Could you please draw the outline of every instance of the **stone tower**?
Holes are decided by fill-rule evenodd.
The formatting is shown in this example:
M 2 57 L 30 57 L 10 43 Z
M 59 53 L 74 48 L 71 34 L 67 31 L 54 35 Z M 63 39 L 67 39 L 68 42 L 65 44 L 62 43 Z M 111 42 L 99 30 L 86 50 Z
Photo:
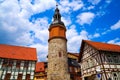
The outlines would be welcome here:
M 54 19 L 49 28 L 49 38 L 48 43 L 49 41 L 48 50 L 48 69 L 47 76 L 47 80 L 70 80 L 70 76 L 68 72 L 68 68 L 67 53 L 67 45 L 66 32 L 66 28 L 64 24 L 61 20 L 61 13 L 60 15 L 59 10 L 56 4 L 56 7 L 55 12 L 53 17 Z

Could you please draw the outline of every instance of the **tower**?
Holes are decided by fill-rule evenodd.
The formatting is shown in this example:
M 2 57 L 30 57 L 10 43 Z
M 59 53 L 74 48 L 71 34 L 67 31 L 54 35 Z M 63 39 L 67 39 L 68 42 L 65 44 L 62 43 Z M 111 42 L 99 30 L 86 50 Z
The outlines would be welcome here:
M 67 53 L 67 45 L 66 32 L 66 28 L 64 24 L 61 20 L 61 13 L 60 15 L 59 10 L 57 4 L 56 7 L 55 12 L 53 17 L 54 19 L 49 28 L 49 38 L 48 43 L 49 41 L 48 48 L 48 69 L 47 76 L 47 80 L 70 80 L 70 76 L 68 72 L 68 68 Z

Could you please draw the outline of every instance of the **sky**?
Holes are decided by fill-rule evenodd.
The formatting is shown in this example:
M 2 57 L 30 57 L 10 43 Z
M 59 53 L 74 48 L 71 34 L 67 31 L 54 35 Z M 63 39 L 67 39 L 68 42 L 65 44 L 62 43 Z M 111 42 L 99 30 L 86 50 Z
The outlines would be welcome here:
M 47 59 L 46 57 L 48 53 L 48 40 L 49 34 L 48 29 L 53 19 L 54 12 L 56 7 L 56 2 L 58 3 L 58 7 L 62 16 L 61 18 L 65 25 L 67 29 L 66 36 L 67 34 L 67 48 L 68 52 L 77 53 L 79 53 L 82 39 L 83 40 L 90 40 L 99 42 L 110 43 L 120 45 L 120 0 L 0 0 L 0 44 L 7 44 L 12 45 L 23 46 L 32 47 L 37 49 L 37 55 L 38 61 L 46 61 Z

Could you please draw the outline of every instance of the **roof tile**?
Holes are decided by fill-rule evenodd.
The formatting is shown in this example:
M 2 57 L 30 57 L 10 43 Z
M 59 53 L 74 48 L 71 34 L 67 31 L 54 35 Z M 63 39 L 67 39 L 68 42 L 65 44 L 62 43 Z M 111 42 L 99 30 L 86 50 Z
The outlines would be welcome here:
M 90 45 L 99 50 L 107 51 L 120 52 L 120 45 L 110 44 L 106 43 L 96 42 L 85 40 L 83 41 L 87 43 Z
M 3 58 L 15 59 L 26 60 L 37 60 L 37 56 L 36 49 L 34 48 L 24 47 L 18 46 L 14 46 L 10 45 L 0 44 L 0 57 Z
M 38 62 L 37 61 L 36 66 L 35 72 L 44 72 L 45 71 L 44 62 Z

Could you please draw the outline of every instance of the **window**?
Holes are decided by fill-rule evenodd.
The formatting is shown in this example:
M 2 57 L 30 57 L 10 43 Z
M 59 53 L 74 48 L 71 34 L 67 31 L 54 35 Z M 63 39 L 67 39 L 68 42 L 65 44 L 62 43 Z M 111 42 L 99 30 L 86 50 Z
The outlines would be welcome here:
M 59 57 L 61 57 L 61 52 L 59 52 Z
M 119 55 L 115 54 L 109 54 L 108 56 L 107 54 L 107 59 L 109 63 L 113 63 L 118 64 L 119 62 Z
M 7 66 L 8 64 L 8 60 L 6 59 L 4 59 L 2 66 Z
M 8 73 L 5 75 L 5 79 L 3 80 L 10 80 L 11 75 L 12 74 Z
M 18 60 L 16 64 L 16 67 L 19 68 L 20 68 L 21 61 Z
M 113 55 L 114 63 L 119 63 L 119 59 L 117 55 Z
M 13 64 L 13 60 L 9 60 L 9 66 L 12 66 Z
M 119 80 L 118 75 L 117 73 L 113 73 L 113 77 L 114 79 L 112 80 Z
M 87 68 L 89 68 L 89 62 L 87 60 L 86 66 L 87 64 Z
M 109 64 L 110 63 L 113 63 L 113 60 L 112 55 L 107 55 L 108 59 Z
M 17 80 L 22 80 L 22 74 L 18 74 L 18 76 Z
M 26 80 L 30 80 L 30 74 L 27 74 L 26 76 Z
M 29 61 L 25 61 L 24 66 L 26 68 L 28 68 L 29 65 Z

